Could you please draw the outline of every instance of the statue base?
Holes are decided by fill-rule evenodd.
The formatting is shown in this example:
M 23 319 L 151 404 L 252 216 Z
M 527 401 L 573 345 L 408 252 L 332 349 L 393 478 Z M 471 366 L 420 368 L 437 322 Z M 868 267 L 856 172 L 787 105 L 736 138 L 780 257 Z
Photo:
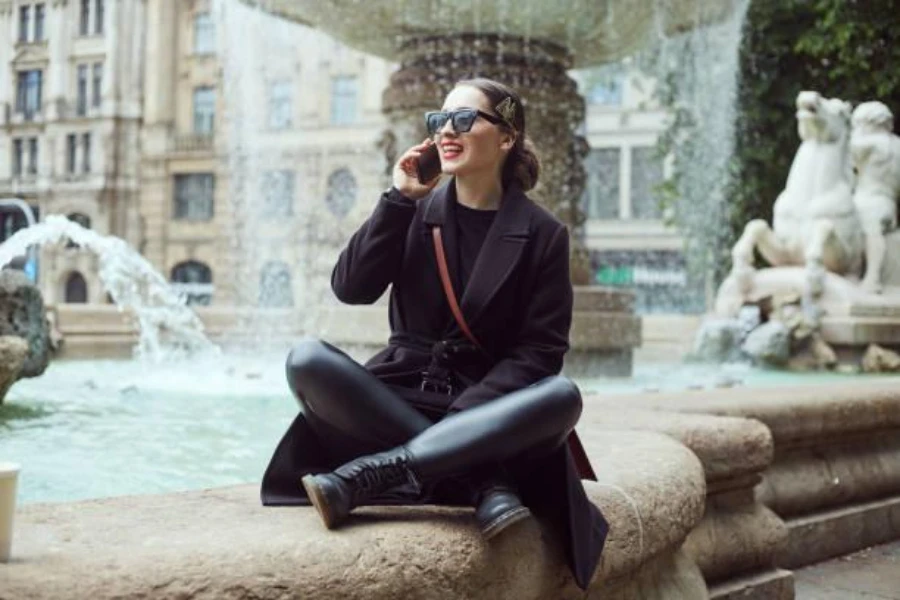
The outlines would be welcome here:
M 900 286 L 892 277 L 879 295 L 862 289 L 858 280 L 826 272 L 822 281 L 822 291 L 815 301 L 822 314 L 820 331 L 823 340 L 833 347 L 842 363 L 856 362 L 870 344 L 874 344 L 900 351 Z M 805 267 L 775 267 L 758 270 L 750 277 L 751 287 L 743 294 L 735 277 L 730 275 L 720 286 L 714 308 L 715 315 L 719 317 L 736 317 L 741 306 L 748 303 L 757 303 L 768 297 L 776 298 L 794 295 L 801 297 L 806 293 L 807 272 Z

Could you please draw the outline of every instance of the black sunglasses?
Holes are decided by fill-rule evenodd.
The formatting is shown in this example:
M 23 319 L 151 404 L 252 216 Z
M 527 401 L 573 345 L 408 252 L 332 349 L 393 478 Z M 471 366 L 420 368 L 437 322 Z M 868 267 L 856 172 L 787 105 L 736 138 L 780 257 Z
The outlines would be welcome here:
M 464 133 L 470 131 L 475 121 L 479 116 L 491 123 L 495 124 L 499 124 L 503 123 L 502 119 L 494 115 L 472 108 L 463 108 L 451 111 L 434 111 L 425 113 L 425 121 L 427 130 L 430 135 L 434 135 L 443 128 L 449 120 L 453 128 L 456 133 Z

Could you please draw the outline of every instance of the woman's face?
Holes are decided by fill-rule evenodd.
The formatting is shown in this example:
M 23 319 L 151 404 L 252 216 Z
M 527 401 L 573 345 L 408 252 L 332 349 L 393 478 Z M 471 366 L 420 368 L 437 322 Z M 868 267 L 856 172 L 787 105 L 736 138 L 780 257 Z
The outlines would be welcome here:
M 470 131 L 463 133 L 456 133 L 450 120 L 433 137 L 439 148 L 443 173 L 459 176 L 466 176 L 479 173 L 499 173 L 505 157 L 513 145 L 514 137 L 504 128 L 490 122 L 479 116 L 474 122 Z M 477 88 L 466 86 L 460 86 L 453 89 L 448 95 L 442 107 L 442 111 L 451 111 L 461 108 L 474 108 L 492 115 L 497 115 L 486 96 Z

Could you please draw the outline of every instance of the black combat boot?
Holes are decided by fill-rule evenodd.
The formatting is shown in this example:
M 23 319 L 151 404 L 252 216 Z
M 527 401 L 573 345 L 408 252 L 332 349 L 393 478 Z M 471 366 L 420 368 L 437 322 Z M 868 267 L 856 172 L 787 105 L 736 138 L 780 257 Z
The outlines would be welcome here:
M 388 451 L 361 457 L 348 462 L 330 473 L 304 476 L 301 481 L 311 502 L 320 515 L 328 529 L 332 529 L 343 521 L 354 507 L 364 505 L 381 493 L 402 485 L 411 484 L 417 491 L 422 490 L 418 480 L 410 465 L 410 456 L 405 447 L 401 446 Z
M 490 539 L 514 524 L 531 516 L 530 510 L 522 504 L 511 481 L 505 473 L 499 472 L 496 476 L 480 480 L 476 483 L 474 502 L 476 509 L 475 515 L 484 539 Z

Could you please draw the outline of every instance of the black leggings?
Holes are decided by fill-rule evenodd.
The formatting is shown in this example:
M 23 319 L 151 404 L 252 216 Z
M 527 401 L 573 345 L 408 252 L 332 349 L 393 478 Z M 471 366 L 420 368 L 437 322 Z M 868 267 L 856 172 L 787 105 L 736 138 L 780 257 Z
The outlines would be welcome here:
M 582 402 L 578 388 L 566 377 L 554 376 L 481 405 L 451 414 L 434 423 L 342 351 L 319 340 L 310 339 L 299 343 L 289 354 L 286 366 L 289 385 L 301 404 L 309 425 L 334 457 L 345 462 L 357 457 L 405 445 L 411 457 L 411 466 L 422 480 L 432 480 L 462 474 L 485 465 L 495 465 L 509 460 L 549 454 L 564 442 L 580 417 Z

